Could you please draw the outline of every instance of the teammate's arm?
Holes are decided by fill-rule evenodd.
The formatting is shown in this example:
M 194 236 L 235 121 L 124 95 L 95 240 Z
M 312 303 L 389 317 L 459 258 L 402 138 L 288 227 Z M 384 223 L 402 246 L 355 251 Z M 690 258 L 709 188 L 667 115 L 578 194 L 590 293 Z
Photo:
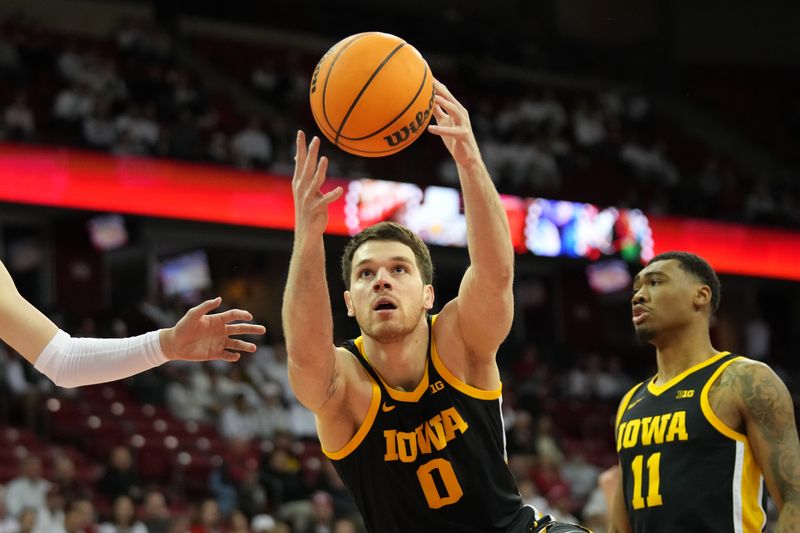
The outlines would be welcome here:
M 744 365 L 733 365 L 726 372 L 733 371 L 733 385 L 745 424 L 747 436 L 770 493 L 780 510 L 776 533 L 800 532 L 800 445 L 791 395 L 783 382 L 768 366 L 758 362 L 750 362 Z
M 600 477 L 599 482 L 609 508 L 609 522 L 608 533 L 631 533 L 632 531 L 624 500 L 623 484 L 622 483 L 621 467 L 618 466 L 603 473 Z
M 249 312 L 238 310 L 231 310 L 213 315 L 206 314 L 221 304 L 220 298 L 207 301 L 192 309 L 173 327 L 130 338 L 116 339 L 71 338 L 20 294 L 4 265 L 0 261 L 0 338 L 59 386 L 72 387 L 106 382 L 125 378 L 173 359 L 193 360 L 197 361 L 215 359 L 234 361 L 240 358 L 238 352 L 253 352 L 256 348 L 254 344 L 229 337 L 238 334 L 262 334 L 265 330 L 263 326 L 251 324 L 230 324 L 234 321 L 253 319 Z
M 307 147 L 304 132 L 298 132 L 295 170 L 292 183 L 295 206 L 295 236 L 282 309 L 283 328 L 287 347 L 290 384 L 299 401 L 313 412 L 318 413 L 339 387 L 341 372 L 337 370 L 336 351 L 333 342 L 333 321 L 328 287 L 326 279 L 323 234 L 328 222 L 328 205 L 342 195 L 342 189 L 338 187 L 324 195 L 319 189 L 324 183 L 328 162 L 324 156 L 318 160 L 319 139 L 315 137 Z
M 433 81 L 436 92 L 434 111 L 436 125 L 428 126 L 431 133 L 441 136 L 456 163 L 464 200 L 470 265 L 462 280 L 457 298 L 452 304 L 456 307 L 460 333 L 474 356 L 493 361 L 498 346 L 508 334 L 513 317 L 513 300 L 512 287 L 514 268 L 514 257 L 507 217 L 499 196 L 482 159 L 470 122 L 468 112 L 439 81 Z

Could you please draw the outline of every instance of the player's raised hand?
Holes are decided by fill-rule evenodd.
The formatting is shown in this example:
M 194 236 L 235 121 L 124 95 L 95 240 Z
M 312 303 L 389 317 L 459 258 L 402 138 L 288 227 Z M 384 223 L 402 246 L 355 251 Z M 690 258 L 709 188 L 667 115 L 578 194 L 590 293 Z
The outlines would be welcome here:
M 201 361 L 210 360 L 223 360 L 231 362 L 238 360 L 241 352 L 253 352 L 257 349 L 255 344 L 231 337 L 235 335 L 265 334 L 266 329 L 261 325 L 244 323 L 240 321 L 250 321 L 253 317 L 248 311 L 234 309 L 215 314 L 207 314 L 219 307 L 222 300 L 218 297 L 212 300 L 208 300 L 189 310 L 174 327 L 162 330 L 160 336 L 162 350 L 168 359 L 175 360 Z
M 433 112 L 436 123 L 428 126 L 430 132 L 441 137 L 445 145 L 457 164 L 465 166 L 480 159 L 480 152 L 472 129 L 468 111 L 450 92 L 444 84 L 434 78 L 435 101 Z
M 292 182 L 292 186 L 295 205 L 295 232 L 300 235 L 307 233 L 323 234 L 328 222 L 328 205 L 338 199 L 343 194 L 343 189 L 339 186 L 323 195 L 321 188 L 324 183 L 329 160 L 325 157 L 318 158 L 320 140 L 315 136 L 306 147 L 305 133 L 298 131 L 296 142 L 297 146 L 295 161 L 295 169 Z

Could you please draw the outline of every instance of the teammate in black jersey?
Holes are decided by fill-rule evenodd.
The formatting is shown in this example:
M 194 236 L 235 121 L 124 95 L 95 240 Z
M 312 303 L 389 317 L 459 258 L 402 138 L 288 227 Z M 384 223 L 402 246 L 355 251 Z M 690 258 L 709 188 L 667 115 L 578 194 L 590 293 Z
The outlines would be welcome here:
M 654 257 L 634 279 L 632 304 L 633 324 L 639 337 L 656 347 L 657 375 L 633 388 L 622 400 L 617 414 L 616 437 L 621 469 L 613 501 L 611 532 L 651 533 L 684 531 L 695 533 L 754 533 L 762 531 L 767 521 L 763 506 L 764 483 L 780 509 L 777 533 L 800 532 L 800 451 L 792 401 L 786 386 L 767 365 L 713 348 L 709 334 L 709 322 L 720 301 L 720 283 L 710 265 L 698 256 L 683 252 L 670 252 Z
M 369 530 L 374 533 L 408 532 L 489 533 L 548 531 L 552 533 L 586 531 L 578 526 L 550 523 L 531 508 L 524 506 L 505 461 L 505 446 L 500 407 L 500 377 L 494 356 L 510 328 L 513 314 L 512 287 L 514 258 L 506 215 L 479 152 L 467 112 L 442 84 L 435 82 L 434 124 L 428 130 L 440 136 L 456 163 L 464 197 L 470 266 L 464 274 L 458 294 L 434 319 L 427 316 L 434 303 L 433 269 L 427 247 L 408 228 L 388 222 L 371 227 L 355 237 L 345 251 L 343 266 L 347 311 L 359 324 L 362 336 L 344 347 L 335 347 L 322 237 L 328 218 L 327 206 L 342 194 L 341 188 L 322 194 L 327 158 L 318 158 L 319 140 L 314 138 L 307 148 L 303 133 L 298 131 L 296 166 L 293 184 L 296 218 L 295 239 L 283 305 L 283 320 L 289 359 L 289 380 L 298 399 L 315 413 L 320 442 L 355 497 Z

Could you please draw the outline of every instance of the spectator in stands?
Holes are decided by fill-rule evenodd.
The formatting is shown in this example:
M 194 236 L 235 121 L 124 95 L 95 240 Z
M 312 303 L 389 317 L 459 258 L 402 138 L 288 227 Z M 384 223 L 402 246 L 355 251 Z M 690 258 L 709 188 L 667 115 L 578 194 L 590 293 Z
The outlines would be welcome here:
M 120 496 L 128 496 L 132 498 L 139 498 L 142 492 L 140 479 L 134 466 L 131 451 L 126 446 L 116 446 L 111 450 L 104 474 L 97 484 L 97 491 L 110 499 L 114 500 Z
M 97 533 L 96 516 L 94 505 L 88 498 L 79 498 L 69 503 L 66 510 L 63 530 L 56 530 L 51 533 Z
M 206 499 L 201 504 L 196 520 L 190 529 L 190 533 L 222 533 L 224 530 L 222 526 L 222 517 L 217 502 L 212 499 Z
M 96 104 L 96 99 L 84 83 L 75 83 L 64 88 L 56 95 L 53 107 L 53 116 L 60 131 L 71 136 L 79 131 L 84 119 L 90 115 Z
M 311 495 L 312 509 L 312 520 L 305 528 L 299 531 L 299 533 L 332 533 L 335 519 L 334 507 L 332 497 L 327 493 L 322 491 L 318 491 Z
M 178 123 L 174 125 L 169 133 L 169 148 L 168 155 L 172 158 L 195 161 L 199 161 L 203 159 L 204 152 L 203 147 L 203 140 L 200 134 L 198 126 L 191 111 L 187 109 L 184 109 L 179 112 Z
M 573 133 L 575 140 L 577 146 L 583 150 L 596 151 L 600 149 L 606 143 L 608 136 L 601 109 L 593 107 L 583 98 L 578 103 L 573 113 L 572 119 Z
M 245 514 L 236 508 L 231 514 L 229 518 L 229 526 L 226 533 L 251 533 L 251 530 L 249 522 Z
M 20 460 L 20 475 L 9 482 L 6 488 L 6 504 L 9 514 L 18 517 L 25 506 L 40 510 L 45 508 L 46 493 L 50 483 L 42 477 L 42 465 L 41 460 L 38 456 L 30 454 Z
M 777 208 L 777 204 L 771 189 L 769 177 L 762 175 L 757 178 L 746 198 L 744 207 L 746 220 L 750 222 L 759 223 L 772 223 Z
M 253 517 L 251 521 L 251 529 L 253 533 L 275 533 L 277 524 L 274 518 L 268 514 L 260 514 Z
M 310 493 L 310 489 L 303 476 L 299 460 L 287 450 L 283 448 L 276 447 L 273 451 L 262 455 L 259 479 L 266 490 L 268 499 L 273 507 L 277 508 L 286 503 L 306 499 Z
M 3 118 L 4 123 L 2 129 L 4 129 L 8 138 L 16 140 L 31 140 L 36 133 L 34 113 L 28 104 L 27 95 L 23 92 L 18 92 L 11 103 L 5 108 Z
M 19 519 L 19 528 L 18 533 L 33 533 L 36 529 L 37 522 L 37 518 L 38 514 L 36 510 L 32 508 L 25 508 L 22 512 Z
M 555 428 L 553 420 L 549 415 L 542 415 L 536 423 L 536 434 L 535 439 L 536 455 L 543 461 L 547 461 L 553 464 L 558 465 L 562 463 L 564 459 L 564 455 L 558 438 L 555 433 Z
M 256 472 L 258 467 L 258 459 L 256 454 L 250 451 L 248 439 L 241 436 L 235 435 L 227 439 L 227 448 L 223 454 L 222 463 L 212 470 L 209 481 L 209 489 L 214 496 L 221 514 L 226 516 L 239 506 L 240 489 L 247 479 L 248 485 L 252 483 L 250 474 Z
M 128 496 L 123 495 L 115 498 L 113 504 L 109 521 L 102 523 L 98 529 L 98 533 L 148 533 L 148 529 L 143 523 L 136 519 L 136 510 L 132 499 Z
M 262 399 L 257 405 L 255 409 L 255 417 L 257 433 L 259 437 L 266 439 L 270 439 L 274 436 L 276 432 L 285 431 L 289 431 L 291 427 L 290 413 L 283 404 L 282 398 L 283 394 L 280 385 L 274 382 L 267 382 L 260 388 Z
M 211 381 L 204 369 L 193 368 L 186 365 L 174 365 L 168 371 L 172 378 L 166 389 L 165 400 L 169 411 L 178 419 L 188 421 L 210 421 L 215 411 L 214 397 L 211 393 Z
M 65 499 L 58 486 L 54 484 L 47 489 L 45 506 L 39 510 L 35 530 L 36 533 L 49 533 L 63 527 L 65 522 Z
M 148 533 L 168 533 L 171 518 L 171 514 L 163 492 L 157 489 L 151 489 L 146 492 L 141 507 L 141 520 L 147 529 Z
M 83 121 L 82 128 L 83 140 L 89 147 L 107 150 L 113 145 L 117 137 L 117 130 L 111 115 L 109 104 L 104 100 L 99 100 L 93 110 Z
M 9 513 L 7 509 L 6 498 L 6 487 L 0 484 L 0 533 L 16 533 L 19 528 L 19 523 L 16 517 Z
M 570 497 L 577 502 L 584 502 L 597 485 L 598 477 L 600 473 L 600 469 L 586 460 L 586 456 L 579 444 L 574 444 L 568 451 L 566 460 L 560 467 L 561 475 L 570 487 Z
M 206 150 L 206 159 L 211 162 L 216 163 L 228 163 L 230 160 L 230 152 L 228 139 L 224 132 L 220 131 L 214 131 L 211 135 Z
M 239 438 L 248 440 L 254 437 L 258 432 L 258 422 L 256 416 L 256 411 L 254 407 L 250 402 L 245 394 L 239 393 L 234 397 L 233 402 L 222 411 L 219 422 L 219 431 L 221 435 L 227 438 Z
M 88 492 L 88 488 L 77 479 L 75 465 L 71 458 L 65 455 L 61 454 L 54 459 L 53 466 L 53 472 L 50 477 L 50 481 L 58 490 L 58 492 L 65 501 L 70 501 Z
M 271 140 L 263 130 L 261 119 L 255 117 L 250 119 L 246 128 L 242 129 L 231 138 L 231 153 L 234 164 L 243 168 L 265 167 L 270 161 L 273 154 L 272 144 Z

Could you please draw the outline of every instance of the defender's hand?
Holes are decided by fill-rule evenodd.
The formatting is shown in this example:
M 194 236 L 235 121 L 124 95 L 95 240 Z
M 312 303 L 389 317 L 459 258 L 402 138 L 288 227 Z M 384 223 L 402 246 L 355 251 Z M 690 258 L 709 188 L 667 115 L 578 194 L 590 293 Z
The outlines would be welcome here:
M 222 299 L 218 297 L 212 300 L 208 300 L 189 310 L 174 327 L 160 330 L 160 339 L 162 350 L 169 360 L 203 361 L 208 360 L 223 360 L 231 362 L 238 360 L 240 356 L 239 352 L 254 352 L 256 348 L 255 344 L 230 337 L 234 335 L 251 334 L 264 334 L 266 330 L 262 325 L 231 322 L 252 320 L 252 315 L 247 311 L 235 309 L 216 314 L 207 314 L 211 311 L 219 307 Z

